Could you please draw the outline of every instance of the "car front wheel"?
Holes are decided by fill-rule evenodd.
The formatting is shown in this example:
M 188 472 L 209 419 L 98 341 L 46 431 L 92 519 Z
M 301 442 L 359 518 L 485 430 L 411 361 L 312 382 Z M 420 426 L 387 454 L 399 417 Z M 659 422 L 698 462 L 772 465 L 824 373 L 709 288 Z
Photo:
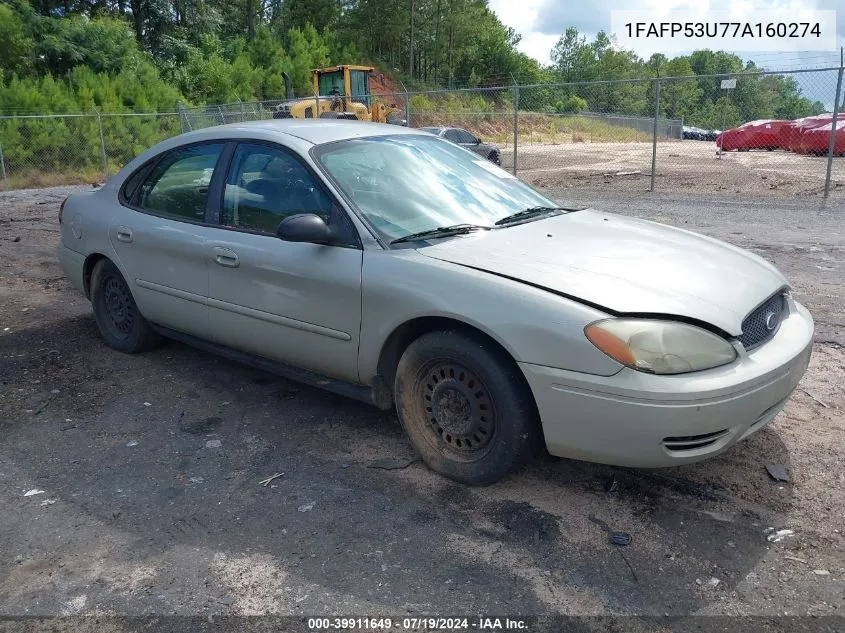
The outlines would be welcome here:
M 117 267 L 109 259 L 102 259 L 95 264 L 91 277 L 91 298 L 94 315 L 99 331 L 108 344 L 115 349 L 128 353 L 135 353 L 152 349 L 161 339 L 140 313 L 128 286 Z
M 452 479 L 470 485 L 485 485 L 495 482 L 525 463 L 538 446 L 540 429 L 531 395 L 516 364 L 491 343 L 454 332 L 434 332 L 422 336 L 409 345 L 399 362 L 394 389 L 399 418 L 414 447 L 431 469 Z

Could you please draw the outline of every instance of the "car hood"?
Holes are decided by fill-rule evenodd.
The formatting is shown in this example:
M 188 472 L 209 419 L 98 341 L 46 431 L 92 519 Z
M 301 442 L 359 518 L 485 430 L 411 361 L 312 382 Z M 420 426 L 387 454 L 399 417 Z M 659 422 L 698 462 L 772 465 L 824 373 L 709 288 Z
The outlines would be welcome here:
M 714 239 L 656 223 L 588 209 L 519 225 L 449 240 L 418 249 L 422 255 L 492 273 L 541 287 L 605 309 L 613 313 L 646 314 L 680 316 L 711 324 L 732 335 L 740 335 L 743 318 L 762 302 L 788 283 L 776 268 L 758 256 Z

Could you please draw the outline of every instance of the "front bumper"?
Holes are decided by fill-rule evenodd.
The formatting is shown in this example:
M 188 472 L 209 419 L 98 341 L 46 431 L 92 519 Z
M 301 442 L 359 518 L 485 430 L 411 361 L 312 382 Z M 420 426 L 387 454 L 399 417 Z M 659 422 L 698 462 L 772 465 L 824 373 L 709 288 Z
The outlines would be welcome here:
M 749 353 L 738 347 L 739 358 L 729 365 L 705 371 L 673 376 L 658 376 L 625 368 L 614 376 L 603 377 L 524 363 L 519 363 L 537 402 L 548 451 L 554 455 L 596 462 L 635 467 L 666 467 L 697 461 L 718 454 L 768 424 L 780 411 L 806 371 L 812 350 L 813 319 L 805 308 L 790 298 L 788 302 L 789 314 L 772 340 Z

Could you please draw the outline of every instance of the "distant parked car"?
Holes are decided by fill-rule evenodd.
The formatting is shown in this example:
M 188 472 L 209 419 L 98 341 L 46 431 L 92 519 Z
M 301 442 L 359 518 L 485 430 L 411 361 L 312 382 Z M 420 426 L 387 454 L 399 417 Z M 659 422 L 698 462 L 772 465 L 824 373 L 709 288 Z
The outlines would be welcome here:
M 434 134 L 449 141 L 459 145 L 489 160 L 498 166 L 500 163 L 500 149 L 497 145 L 482 142 L 480 139 L 465 129 L 450 127 L 422 127 L 421 130 Z
M 714 130 L 708 130 L 691 126 L 684 126 L 682 130 L 682 138 L 686 140 L 715 141 L 719 132 Z
M 727 130 L 718 135 L 715 140 L 718 146 L 725 151 L 733 151 L 766 150 L 770 151 L 780 148 L 780 130 L 784 127 L 790 125 L 792 121 L 780 120 L 759 120 L 746 123 L 736 128 Z

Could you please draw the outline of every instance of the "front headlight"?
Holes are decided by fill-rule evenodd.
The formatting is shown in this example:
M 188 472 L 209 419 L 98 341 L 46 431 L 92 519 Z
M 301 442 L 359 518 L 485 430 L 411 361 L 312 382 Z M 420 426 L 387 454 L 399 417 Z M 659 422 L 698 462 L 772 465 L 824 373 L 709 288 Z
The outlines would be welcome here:
M 612 318 L 595 322 L 587 326 L 584 331 L 587 337 L 596 347 L 619 363 L 640 371 L 658 374 L 679 374 L 709 369 L 730 363 L 737 357 L 736 350 L 728 341 L 702 328 L 678 322 L 646 319 L 618 319 Z

